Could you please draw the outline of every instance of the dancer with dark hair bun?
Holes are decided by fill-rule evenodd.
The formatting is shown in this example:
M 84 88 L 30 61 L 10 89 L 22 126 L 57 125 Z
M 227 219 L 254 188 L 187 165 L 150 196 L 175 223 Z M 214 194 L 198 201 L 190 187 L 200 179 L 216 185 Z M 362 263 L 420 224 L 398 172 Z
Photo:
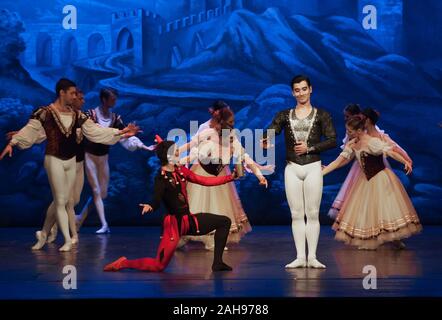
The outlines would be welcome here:
M 336 232 L 336 239 L 350 245 L 354 245 L 361 249 L 375 249 L 386 242 L 393 242 L 397 248 L 404 248 L 405 244 L 400 240 L 420 232 L 422 228 L 416 212 L 403 186 L 397 176 L 384 164 L 384 154 L 404 164 L 404 168 L 407 174 L 412 173 L 412 164 L 397 152 L 394 149 L 392 145 L 383 141 L 379 138 L 370 136 L 365 130 L 365 118 L 361 116 L 356 116 L 349 119 L 346 123 L 347 133 L 351 140 L 347 144 L 337 159 L 323 169 L 323 176 L 349 163 L 356 158 L 363 175 L 352 184 L 344 201 L 333 227 Z
M 345 121 L 349 120 L 352 116 L 358 115 L 365 118 L 365 129 L 369 135 L 380 139 L 391 146 L 392 146 L 393 150 L 400 154 L 405 159 L 412 164 L 412 160 L 404 149 L 402 148 L 386 134 L 384 130 L 382 130 L 377 126 L 377 122 L 380 116 L 379 112 L 371 108 L 360 109 L 359 105 L 355 104 L 348 104 L 344 110 L 344 115 Z M 336 218 L 348 193 L 348 191 L 351 187 L 363 174 L 357 161 L 354 161 L 349 172 L 338 193 L 327 215 L 333 219 Z M 347 133 L 340 148 L 343 149 L 349 140 Z M 392 168 L 385 157 L 384 158 L 385 165 L 389 168 Z

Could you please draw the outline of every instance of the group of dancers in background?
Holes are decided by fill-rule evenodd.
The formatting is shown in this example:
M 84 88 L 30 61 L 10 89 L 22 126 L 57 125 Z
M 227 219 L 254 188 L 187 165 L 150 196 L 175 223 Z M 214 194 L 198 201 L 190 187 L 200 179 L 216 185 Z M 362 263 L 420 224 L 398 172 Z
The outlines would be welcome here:
M 100 91 L 101 106 L 83 113 L 84 95 L 72 80 L 60 79 L 56 85 L 57 100 L 49 105 L 35 110 L 26 126 L 19 130 L 8 134 L 10 141 L 0 156 L 0 161 L 7 155 L 12 156 L 14 147 L 25 149 L 47 140 L 44 162 L 52 192 L 53 200 L 48 209 L 42 230 L 36 232 L 37 243 L 31 249 L 40 250 L 47 243 L 55 240 L 58 225 L 66 241 L 59 251 L 69 251 L 79 242 L 78 231 L 90 209 L 92 201 L 88 201 L 81 213 L 76 216 L 74 208 L 78 204 L 84 181 L 84 167 L 93 194 L 92 198 L 102 226 L 96 233 L 109 233 L 110 229 L 106 220 L 103 201 L 106 197 L 109 180 L 108 154 L 110 145 L 120 142 L 128 151 L 143 150 L 154 151 L 162 165 L 155 178 L 152 201 L 147 204 L 140 204 L 142 214 L 157 210 L 162 202 L 168 211 L 163 220 L 161 240 L 155 257 L 130 260 L 124 256 L 105 266 L 104 271 L 116 271 L 127 268 L 158 272 L 166 268 L 176 249 L 193 240 L 202 241 L 206 249 L 214 251 L 212 271 L 227 271 L 233 269 L 222 260 L 227 243 L 238 243 L 243 235 L 252 230 L 233 182 L 241 176 L 241 170 L 230 171 L 229 164 L 235 159 L 258 178 L 259 185 L 268 187 L 264 173 L 273 173 L 274 165 L 258 165 L 241 145 L 234 130 L 234 113 L 224 101 L 216 101 L 209 110 L 211 118 L 200 126 L 198 131 L 187 144 L 179 147 L 172 141 L 164 140 L 157 135 L 155 145 L 147 146 L 134 136 L 141 131 L 133 122 L 125 126 L 120 116 L 110 111 L 117 101 L 117 91 L 107 88 Z M 284 132 L 286 151 L 286 165 L 284 173 L 286 195 L 292 216 L 292 231 L 296 249 L 296 258 L 285 268 L 326 268 L 316 257 L 320 230 L 319 211 L 322 196 L 323 176 L 351 162 L 352 166 L 328 214 L 335 220 L 333 226 L 337 239 L 360 249 L 374 249 L 389 241 L 398 249 L 405 247 L 401 240 L 421 231 L 422 227 L 416 212 L 401 182 L 391 169 L 386 157 L 392 158 L 402 163 L 407 174 L 411 173 L 413 163 L 407 153 L 384 132 L 376 126 L 380 113 L 370 108 L 362 110 L 355 104 L 345 107 L 346 134 L 340 155 L 327 166 L 322 165 L 320 154 L 337 146 L 336 132 L 330 115 L 326 110 L 311 106 L 312 86 L 308 77 L 300 75 L 293 78 L 290 86 L 297 105 L 277 113 L 264 135 L 260 145 L 265 149 L 275 147 L 270 144 L 273 135 Z

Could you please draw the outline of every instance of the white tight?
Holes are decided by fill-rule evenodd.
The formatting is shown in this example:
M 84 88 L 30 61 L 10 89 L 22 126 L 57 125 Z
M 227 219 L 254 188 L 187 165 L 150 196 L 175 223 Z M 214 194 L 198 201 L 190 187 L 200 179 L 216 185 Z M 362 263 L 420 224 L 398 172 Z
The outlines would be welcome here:
M 44 166 L 47 172 L 48 177 L 53 197 L 53 201 L 48 209 L 44 227 L 43 230 L 48 234 L 53 224 L 53 213 L 55 213 L 59 226 L 63 234 L 66 243 L 71 243 L 71 237 L 69 231 L 69 221 L 67 208 L 71 191 L 74 185 L 76 177 L 76 156 L 68 160 L 62 160 L 50 155 L 45 155 Z
M 107 194 L 109 182 L 109 172 L 108 155 L 98 156 L 93 155 L 86 152 L 85 155 L 86 173 L 88 181 L 92 189 L 94 203 L 102 225 L 104 226 L 108 224 L 107 223 L 105 216 L 103 200 L 107 197 Z
M 66 207 L 68 214 L 69 228 L 72 236 L 77 236 L 77 234 L 74 207 L 79 203 L 81 194 L 84 184 L 84 161 L 76 162 L 76 175 L 74 185 L 70 193 L 69 200 Z M 53 201 L 48 208 L 43 228 L 43 231 L 48 235 L 52 227 L 56 221 L 56 213 L 54 201 Z
M 290 161 L 286 166 L 285 171 L 285 188 L 289 206 L 291 211 L 292 221 L 292 231 L 295 243 L 297 254 L 297 259 L 305 259 L 306 255 L 305 241 L 307 240 L 308 248 L 308 259 L 316 259 L 316 251 L 320 232 L 319 215 L 319 209 L 322 195 L 323 177 L 321 167 L 321 160 L 307 165 L 299 165 Z M 304 214 L 307 218 L 307 223 L 305 223 Z

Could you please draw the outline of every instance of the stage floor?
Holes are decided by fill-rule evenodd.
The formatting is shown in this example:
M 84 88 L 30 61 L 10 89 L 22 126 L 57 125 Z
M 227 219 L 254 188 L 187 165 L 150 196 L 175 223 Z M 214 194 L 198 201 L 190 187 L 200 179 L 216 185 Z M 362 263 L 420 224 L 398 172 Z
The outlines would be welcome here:
M 183 250 L 177 251 L 168 268 L 162 273 L 146 273 L 130 270 L 114 273 L 106 273 L 102 271 L 104 265 L 123 255 L 130 259 L 149 256 L 154 256 L 159 239 L 159 228 L 153 227 L 112 228 L 112 235 L 94 235 L 95 228 L 83 228 L 80 234 L 80 243 L 71 253 L 59 253 L 58 249 L 62 242 L 60 233 L 56 244 L 47 245 L 43 250 L 34 252 L 30 248 L 35 241 L 34 234 L 35 228 L 0 228 L 0 299 L 78 299 L 101 298 L 139 298 L 246 297 L 442 297 L 442 227 L 424 227 L 423 233 L 406 241 L 406 250 L 396 250 L 387 245 L 375 251 L 363 251 L 351 248 L 333 240 L 334 234 L 329 226 L 322 226 L 318 252 L 319 260 L 328 266 L 326 270 L 304 269 L 285 270 L 283 266 L 294 259 L 295 252 L 290 227 L 285 226 L 254 227 L 239 245 L 231 245 L 225 255 L 225 261 L 234 267 L 233 272 L 211 273 L 212 252 L 206 251 L 200 243 L 193 243 Z M 63 268 L 67 265 L 75 265 L 77 273 L 77 289 L 66 290 L 63 286 Z M 363 280 L 366 275 L 362 269 L 368 265 L 376 266 L 377 276 L 377 289 L 364 289 Z

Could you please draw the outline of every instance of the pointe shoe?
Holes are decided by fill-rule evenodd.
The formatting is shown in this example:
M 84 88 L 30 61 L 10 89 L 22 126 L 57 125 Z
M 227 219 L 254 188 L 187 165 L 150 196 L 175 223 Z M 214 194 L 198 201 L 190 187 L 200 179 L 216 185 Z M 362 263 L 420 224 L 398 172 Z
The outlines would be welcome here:
M 113 262 L 109 264 L 104 267 L 103 271 L 119 271 L 122 267 L 122 263 L 127 260 L 127 258 L 123 256 Z
M 228 265 L 224 263 L 217 263 L 212 265 L 212 271 L 216 272 L 219 271 L 231 271 L 234 269 Z
M 79 243 L 79 239 L 78 234 L 77 236 L 73 236 L 71 239 L 72 243 L 72 245 L 77 245 Z
M 56 239 L 58 231 L 58 229 L 57 224 L 54 224 L 50 231 L 49 236 L 47 238 L 47 243 L 53 243 Z
M 298 258 L 293 261 L 285 266 L 285 268 L 289 269 L 292 268 L 305 268 L 307 266 L 306 261 L 307 260 L 300 258 Z
M 326 267 L 325 265 L 321 263 L 316 259 L 309 259 L 307 263 L 307 267 L 310 268 L 321 269 L 325 269 Z
M 66 243 L 61 247 L 59 249 L 60 252 L 67 252 L 71 251 L 72 247 L 72 241 L 68 242 L 64 242 Z
M 34 250 L 39 250 L 43 248 L 46 242 L 47 238 L 46 234 L 45 233 L 41 231 L 37 231 L 35 234 L 35 235 L 37 239 L 37 243 L 32 246 L 31 249 Z
M 106 226 L 102 226 L 102 228 L 101 228 L 95 232 L 97 233 L 95 234 L 101 234 L 110 233 L 110 227 L 109 229 L 108 225 L 104 225 Z

